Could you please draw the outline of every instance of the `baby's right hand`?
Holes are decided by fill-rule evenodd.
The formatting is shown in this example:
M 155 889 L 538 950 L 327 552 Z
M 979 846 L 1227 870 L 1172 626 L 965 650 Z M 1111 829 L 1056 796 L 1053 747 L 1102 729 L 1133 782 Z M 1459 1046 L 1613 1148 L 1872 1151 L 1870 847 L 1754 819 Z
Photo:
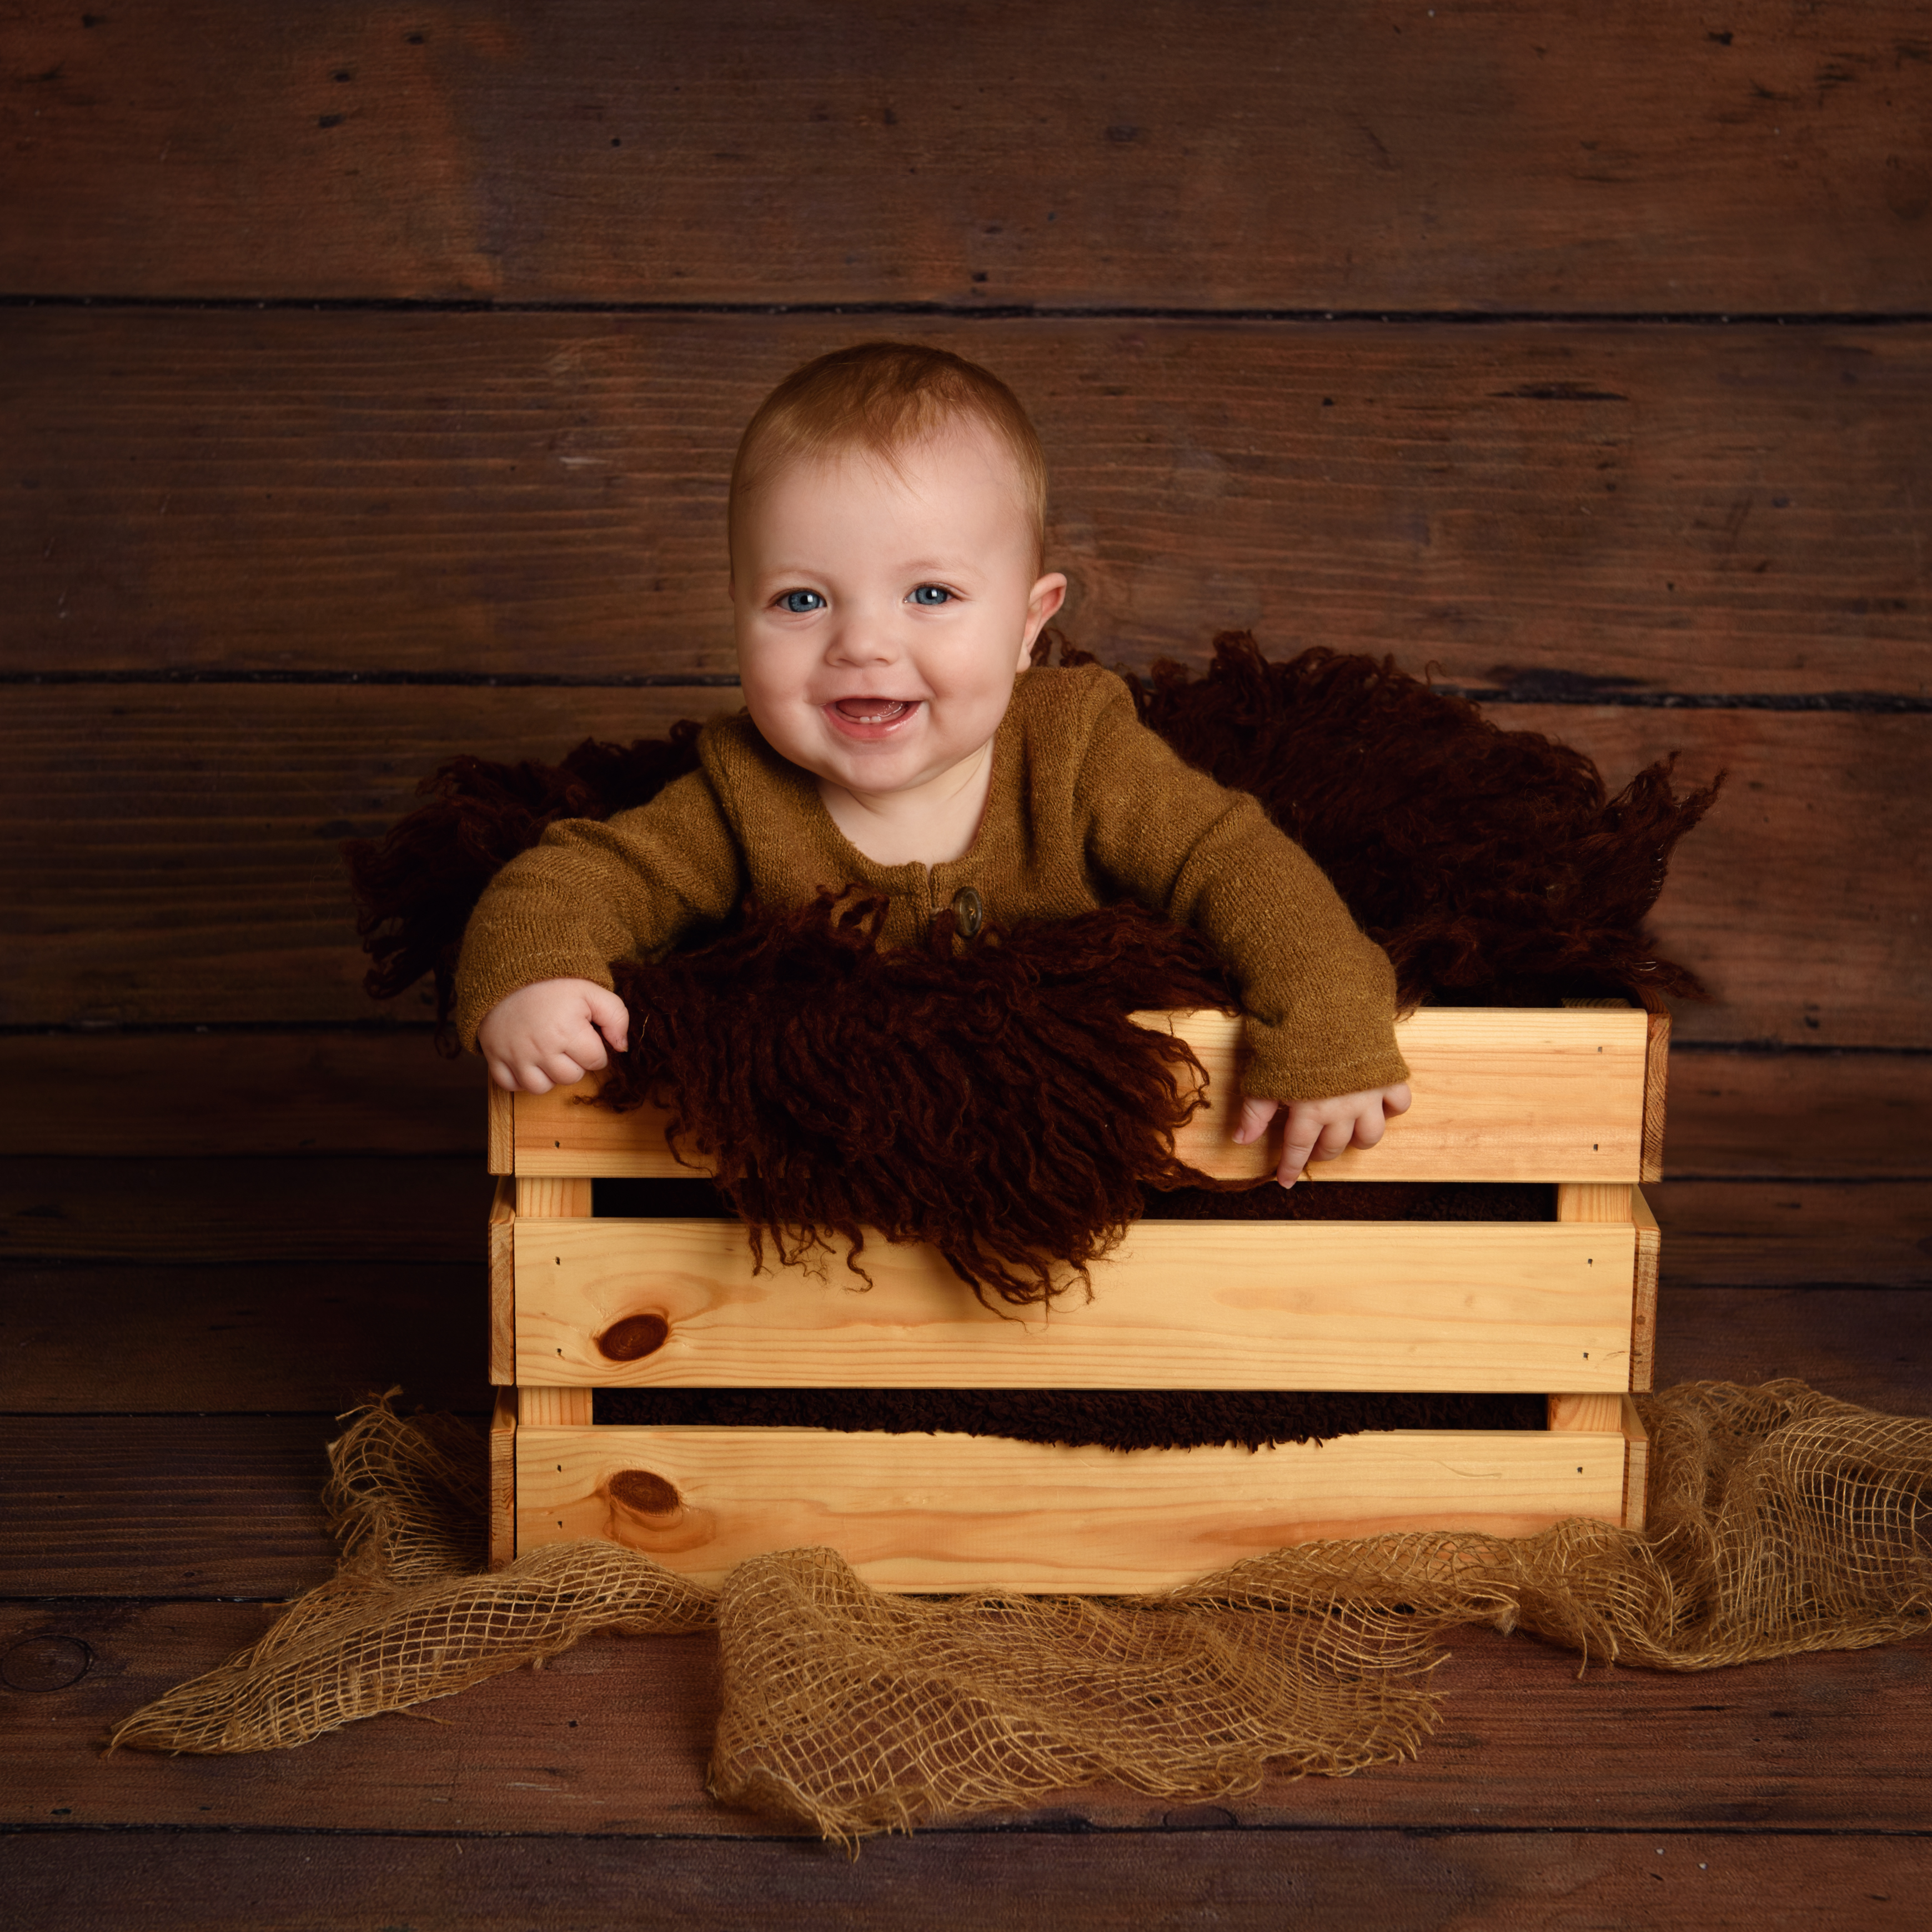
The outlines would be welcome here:
M 586 980 L 562 978 L 535 982 L 508 995 L 488 1012 L 478 1030 L 477 1042 L 496 1084 L 513 1092 L 543 1094 L 555 1086 L 567 1086 L 607 1066 L 610 1052 L 622 1052 L 628 1045 L 628 1009 L 616 994 Z

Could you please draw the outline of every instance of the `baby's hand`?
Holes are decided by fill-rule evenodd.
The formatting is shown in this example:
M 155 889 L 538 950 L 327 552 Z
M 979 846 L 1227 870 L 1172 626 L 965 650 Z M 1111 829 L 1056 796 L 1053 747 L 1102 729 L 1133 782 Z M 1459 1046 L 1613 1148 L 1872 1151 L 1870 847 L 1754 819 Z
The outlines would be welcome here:
M 508 995 L 490 1010 L 478 1030 L 477 1041 L 496 1084 L 511 1090 L 541 1095 L 606 1066 L 610 1052 L 623 1052 L 628 1043 L 628 1009 L 616 994 L 586 980 L 562 978 L 535 982 Z
M 1406 1112 L 1412 1102 L 1410 1088 L 1406 1084 L 1314 1101 L 1288 1102 L 1283 1152 L 1276 1177 L 1283 1187 L 1292 1187 L 1300 1177 L 1307 1161 L 1334 1159 L 1352 1146 L 1371 1148 L 1383 1138 L 1385 1118 Z M 1237 1144 L 1248 1144 L 1264 1135 L 1280 1102 L 1250 1096 L 1244 1100 L 1234 1138 Z

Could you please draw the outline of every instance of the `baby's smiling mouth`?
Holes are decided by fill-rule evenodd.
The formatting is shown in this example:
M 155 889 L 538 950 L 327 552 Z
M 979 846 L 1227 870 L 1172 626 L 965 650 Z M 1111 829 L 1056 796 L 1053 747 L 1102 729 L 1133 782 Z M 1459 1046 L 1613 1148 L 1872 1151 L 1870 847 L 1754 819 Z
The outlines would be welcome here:
M 831 706 L 841 717 L 852 723 L 874 724 L 892 722 L 915 708 L 916 701 L 868 696 L 837 700 Z

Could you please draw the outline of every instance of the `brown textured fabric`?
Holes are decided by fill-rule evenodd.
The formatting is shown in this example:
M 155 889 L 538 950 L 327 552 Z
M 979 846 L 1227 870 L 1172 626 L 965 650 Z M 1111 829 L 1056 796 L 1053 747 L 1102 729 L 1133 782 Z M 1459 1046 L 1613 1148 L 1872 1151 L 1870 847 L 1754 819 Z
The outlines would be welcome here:
M 1416 1533 L 1284 1548 L 1154 1598 L 1027 1599 L 990 1592 L 942 1601 L 879 1594 L 826 1549 L 782 1551 L 740 1564 L 717 1592 L 688 1584 L 639 1552 L 584 1542 L 536 1550 L 494 1576 L 472 1574 L 481 1540 L 482 1445 L 446 1419 L 405 1424 L 380 1406 L 362 1412 L 333 1449 L 329 1505 L 346 1548 L 338 1577 L 298 1601 L 257 1645 L 123 1720 L 112 1742 L 155 1751 L 225 1753 L 293 1746 L 353 1720 L 414 1706 L 554 1654 L 584 1634 L 719 1629 L 723 1682 L 710 1783 L 716 1793 L 845 1840 L 1042 1800 L 1066 1788 L 1109 1778 L 1170 1802 L 1204 1802 L 1252 1790 L 1267 1767 L 1339 1775 L 1417 1754 L 1440 1719 L 1439 1637 L 1470 1622 L 1521 1629 L 1601 1660 L 1678 1671 L 1892 1641 L 1932 1628 L 1932 1420 L 1879 1414 L 1784 1381 L 1754 1388 L 1695 1383 L 1637 1400 L 1652 1440 L 1649 1528 L 1638 1533 L 1574 1519 L 1528 1539 Z
M 988 917 L 1004 926 L 1066 920 L 1125 898 L 1199 932 L 1228 974 L 1245 1013 L 1247 1090 L 1280 1100 L 1366 1090 L 1406 1078 L 1394 1040 L 1394 982 L 1385 956 L 1363 935 L 1323 874 L 1244 793 L 1228 791 L 1186 764 L 1138 721 L 1132 697 L 1118 677 L 1091 664 L 1024 674 L 997 735 L 986 814 L 968 854 L 946 865 L 880 865 L 850 844 L 825 809 L 814 777 L 771 751 L 744 714 L 706 726 L 697 742 L 701 770 L 669 784 L 650 804 L 604 822 L 560 821 L 494 879 L 472 916 L 458 972 L 456 1022 L 466 1046 L 489 1010 L 508 993 L 538 980 L 569 976 L 611 985 L 610 962 L 653 956 L 693 930 L 721 924 L 746 899 L 780 917 L 848 890 L 881 903 L 877 940 L 886 950 L 919 945 L 962 890 L 976 891 Z

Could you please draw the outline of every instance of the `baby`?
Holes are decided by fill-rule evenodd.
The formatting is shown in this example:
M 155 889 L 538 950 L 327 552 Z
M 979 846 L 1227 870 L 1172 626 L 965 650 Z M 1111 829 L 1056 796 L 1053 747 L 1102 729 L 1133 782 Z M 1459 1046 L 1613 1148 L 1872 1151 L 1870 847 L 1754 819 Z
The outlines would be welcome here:
M 458 1026 L 505 1088 L 536 1094 L 581 1079 L 627 1045 L 628 1017 L 607 962 L 651 954 L 750 899 L 781 910 L 850 884 L 886 900 L 882 944 L 914 944 L 948 910 L 968 938 L 982 921 L 1066 917 L 1129 897 L 1199 932 L 1234 976 L 1246 1015 L 1240 1142 L 1257 1140 L 1286 1107 L 1279 1180 L 1292 1186 L 1308 1162 L 1375 1144 L 1410 1098 L 1393 1031 L 1394 974 L 1316 866 L 1256 806 L 1191 769 L 1138 722 L 1126 685 L 1100 668 L 1029 668 L 1034 644 L 1066 596 L 1065 576 L 1041 571 L 1046 476 L 1038 436 L 1012 392 L 984 369 L 938 349 L 878 342 L 832 352 L 794 373 L 766 399 L 742 438 L 730 490 L 730 592 L 745 711 L 704 730 L 699 770 L 608 822 L 562 822 L 494 879 L 466 929 L 458 979 Z

